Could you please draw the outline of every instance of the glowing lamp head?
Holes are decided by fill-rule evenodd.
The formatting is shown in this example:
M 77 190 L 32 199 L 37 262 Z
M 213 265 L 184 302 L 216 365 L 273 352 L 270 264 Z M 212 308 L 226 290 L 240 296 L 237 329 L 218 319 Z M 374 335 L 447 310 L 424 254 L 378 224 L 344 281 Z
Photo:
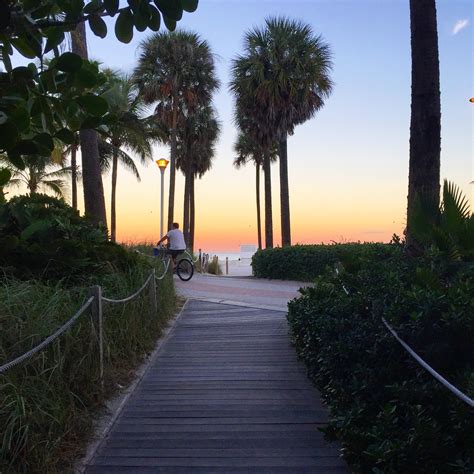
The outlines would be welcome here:
M 155 161 L 160 169 L 160 170 L 164 171 L 166 168 L 169 162 L 168 160 L 164 159 L 159 159 Z

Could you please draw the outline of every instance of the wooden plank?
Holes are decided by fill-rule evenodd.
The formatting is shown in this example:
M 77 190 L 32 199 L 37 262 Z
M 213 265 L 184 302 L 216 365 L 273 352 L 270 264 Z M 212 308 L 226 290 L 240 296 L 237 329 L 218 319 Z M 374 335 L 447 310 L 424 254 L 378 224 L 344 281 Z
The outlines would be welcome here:
M 349 473 L 346 464 L 340 457 L 339 447 L 326 441 L 318 429 L 327 422 L 327 411 L 305 373 L 288 339 L 285 315 L 281 312 L 191 301 L 184 311 L 171 337 L 146 373 L 86 472 L 91 473 L 144 472 L 194 473 L 289 473 Z

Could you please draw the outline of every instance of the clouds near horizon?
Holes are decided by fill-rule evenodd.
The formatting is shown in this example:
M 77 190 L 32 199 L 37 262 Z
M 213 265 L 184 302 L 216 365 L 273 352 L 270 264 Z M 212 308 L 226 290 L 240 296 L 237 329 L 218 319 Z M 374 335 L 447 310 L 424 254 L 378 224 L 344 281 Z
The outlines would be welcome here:
M 470 22 L 469 23 L 469 19 L 465 18 L 467 19 L 459 19 L 455 24 L 452 30 L 452 35 L 456 35 L 469 26 Z

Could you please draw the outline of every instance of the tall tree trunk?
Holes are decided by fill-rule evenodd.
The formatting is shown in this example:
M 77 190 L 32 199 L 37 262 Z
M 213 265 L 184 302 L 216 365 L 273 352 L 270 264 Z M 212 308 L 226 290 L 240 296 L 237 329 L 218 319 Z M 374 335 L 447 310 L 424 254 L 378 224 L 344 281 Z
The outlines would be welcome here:
M 190 248 L 192 254 L 194 251 L 195 229 L 195 177 L 194 173 L 191 174 L 190 193 Z
M 412 67 L 412 92 L 410 138 L 410 152 L 407 221 L 407 243 L 409 247 L 417 247 L 416 239 L 412 231 L 412 222 L 416 201 L 419 197 L 431 205 L 431 219 L 435 223 L 440 197 L 440 160 L 441 132 L 440 79 L 436 7 L 435 0 L 410 0 Z
M 261 217 L 260 194 L 260 164 L 256 162 L 256 199 L 257 219 L 257 223 L 258 245 L 258 250 L 262 249 L 262 240 L 261 221 Z
M 116 188 L 117 184 L 118 164 L 118 154 L 116 150 L 113 151 L 112 168 L 111 196 L 111 241 L 116 243 Z
M 177 143 L 177 124 L 178 104 L 178 100 L 176 94 L 173 94 L 172 126 L 170 136 L 170 182 L 169 191 L 168 214 L 168 226 L 165 232 L 171 229 L 174 219 L 174 209 L 175 187 L 176 165 Z
M 82 170 L 84 197 L 85 215 L 89 217 L 93 222 L 106 226 L 106 212 L 102 176 L 100 166 L 97 135 L 96 130 L 80 130 L 80 138 L 82 161 Z M 88 59 L 85 25 L 83 21 L 77 25 L 75 30 L 72 34 L 72 52 L 79 55 L 84 59 Z
M 77 146 L 75 143 L 71 145 L 71 177 L 72 183 L 71 182 L 72 201 L 72 206 L 75 211 L 78 207 L 77 200 Z
M 282 247 L 291 246 L 290 210 L 289 197 L 288 167 L 287 144 L 287 136 L 279 142 L 279 152 L 280 174 L 280 191 L 281 213 L 281 229 Z
M 273 230 L 272 207 L 271 178 L 271 172 L 270 159 L 267 154 L 264 158 L 264 174 L 265 208 L 265 248 L 273 248 Z
M 190 192 L 191 182 L 192 176 L 190 163 L 186 161 L 185 166 L 185 176 L 184 199 L 183 226 L 183 232 L 186 244 L 189 249 L 190 245 Z

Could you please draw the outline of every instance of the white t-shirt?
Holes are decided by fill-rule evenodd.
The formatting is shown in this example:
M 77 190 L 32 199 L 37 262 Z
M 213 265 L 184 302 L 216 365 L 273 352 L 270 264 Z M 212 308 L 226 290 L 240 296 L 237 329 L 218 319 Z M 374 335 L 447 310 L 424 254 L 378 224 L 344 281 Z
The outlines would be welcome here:
M 186 248 L 186 244 L 185 242 L 183 233 L 178 229 L 171 229 L 167 234 L 169 241 L 170 247 L 169 245 L 170 250 L 185 250 Z

